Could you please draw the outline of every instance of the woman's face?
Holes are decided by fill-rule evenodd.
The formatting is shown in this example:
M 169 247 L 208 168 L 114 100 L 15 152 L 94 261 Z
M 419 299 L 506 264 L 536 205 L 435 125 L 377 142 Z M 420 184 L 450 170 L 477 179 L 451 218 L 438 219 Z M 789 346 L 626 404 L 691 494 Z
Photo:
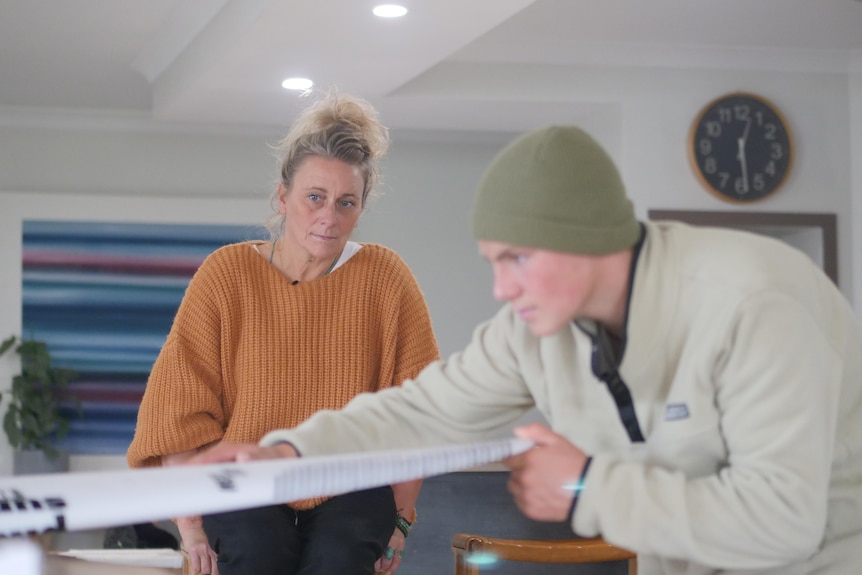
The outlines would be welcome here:
M 303 160 L 296 171 L 290 189 L 281 184 L 278 191 L 279 212 L 285 216 L 285 237 L 289 242 L 300 246 L 316 259 L 333 259 L 340 254 L 357 224 L 362 211 L 362 197 L 364 182 L 361 169 L 340 160 L 316 156 L 310 156 Z

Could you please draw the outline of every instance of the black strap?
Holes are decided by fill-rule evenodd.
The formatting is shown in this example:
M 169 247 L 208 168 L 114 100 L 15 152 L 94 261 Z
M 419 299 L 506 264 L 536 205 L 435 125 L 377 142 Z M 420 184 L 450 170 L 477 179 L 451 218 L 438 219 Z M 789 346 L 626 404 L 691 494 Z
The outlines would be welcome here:
M 598 324 L 597 334 L 593 335 L 587 331 L 592 341 L 592 348 L 591 367 L 595 376 L 605 383 L 616 404 L 620 418 L 632 442 L 641 442 L 645 441 L 639 426 L 633 400 L 629 389 L 619 373 L 617 361 L 613 350 L 613 346 L 608 337 L 604 328 Z
M 641 442 L 645 441 L 638 422 L 633 400 L 628 387 L 620 375 L 618 369 L 626 344 L 626 339 L 625 335 L 616 347 L 602 324 L 575 320 L 575 324 L 586 334 L 590 337 L 592 344 L 591 368 L 595 376 L 605 383 L 616 404 L 620 418 L 632 442 Z M 633 249 L 633 254 L 629 272 L 628 295 L 629 301 L 632 295 L 635 272 L 642 248 L 645 242 L 647 231 L 643 223 L 640 223 L 640 236 Z M 630 303 L 627 299 L 623 326 L 627 326 Z M 595 326 L 590 329 L 587 324 Z
M 577 484 L 574 489 L 575 493 L 568 513 L 568 522 L 574 530 L 573 522 L 573 518 L 580 495 L 584 488 L 587 473 L 592 462 L 592 456 L 588 456 L 583 467 Z

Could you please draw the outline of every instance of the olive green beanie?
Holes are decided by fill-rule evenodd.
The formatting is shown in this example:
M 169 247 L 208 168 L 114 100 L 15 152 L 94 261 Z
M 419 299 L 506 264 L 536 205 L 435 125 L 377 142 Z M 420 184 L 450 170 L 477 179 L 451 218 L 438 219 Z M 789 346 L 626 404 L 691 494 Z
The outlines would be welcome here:
M 519 137 L 501 151 L 491 163 L 479 185 L 472 216 L 472 231 L 475 239 L 498 241 L 518 246 L 589 255 L 607 254 L 630 247 L 637 242 L 640 228 L 618 172 L 612 160 L 596 141 L 579 128 L 567 126 L 550 126 Z

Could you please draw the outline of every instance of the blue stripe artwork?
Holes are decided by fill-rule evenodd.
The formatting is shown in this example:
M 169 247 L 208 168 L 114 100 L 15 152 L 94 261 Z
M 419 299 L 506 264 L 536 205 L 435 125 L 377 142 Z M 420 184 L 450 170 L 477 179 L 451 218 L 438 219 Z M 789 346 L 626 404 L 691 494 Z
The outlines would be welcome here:
M 205 257 L 224 244 L 267 237 L 266 231 L 252 226 L 38 221 L 23 221 L 22 280 L 22 336 L 46 341 L 55 366 L 74 370 L 78 374 L 70 384 L 70 393 L 80 400 L 80 414 L 72 401 L 63 404 L 63 413 L 72 419 L 69 434 L 59 446 L 73 454 L 124 454 L 133 436 L 139 404 L 151 368 L 168 333 L 189 281 Z

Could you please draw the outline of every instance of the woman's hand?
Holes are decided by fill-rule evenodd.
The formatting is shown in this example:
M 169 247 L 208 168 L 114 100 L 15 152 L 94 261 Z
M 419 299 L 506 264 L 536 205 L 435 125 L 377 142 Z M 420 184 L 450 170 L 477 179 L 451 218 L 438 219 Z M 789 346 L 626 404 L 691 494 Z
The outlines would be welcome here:
M 180 517 L 175 520 L 182 542 L 182 548 L 187 556 L 195 574 L 218 575 L 217 554 L 210 548 L 206 534 L 202 526 L 202 519 L 199 515 L 189 517 Z M 167 455 L 163 457 L 163 466 L 169 466 L 184 465 L 191 462 L 199 451 L 195 449 Z
M 290 445 L 283 443 L 268 447 L 261 447 L 256 444 L 236 443 L 222 441 L 209 448 L 199 452 L 191 450 L 165 457 L 165 465 L 190 465 L 237 461 L 236 462 L 269 459 L 298 457 L 297 451 Z M 206 575 L 219 575 L 217 563 L 217 554 L 211 549 L 200 517 L 183 517 L 176 520 L 183 547 L 189 559 L 194 573 Z
M 188 556 L 194 574 L 219 575 L 217 563 L 217 555 L 209 545 L 208 539 L 202 525 L 201 517 L 183 517 L 177 519 L 176 523 L 182 540 L 182 548 Z
M 222 441 L 212 447 L 201 452 L 188 460 L 188 464 L 204 464 L 236 461 L 241 462 L 259 460 L 285 458 L 293 458 L 298 456 L 297 451 L 289 443 L 281 443 L 271 446 L 263 447 L 253 443 L 237 443 Z
M 401 562 L 406 542 L 405 537 L 399 528 L 395 528 L 389 542 L 388 547 L 384 550 L 384 554 L 379 558 L 375 564 L 375 573 L 383 573 L 388 574 L 395 573 Z

